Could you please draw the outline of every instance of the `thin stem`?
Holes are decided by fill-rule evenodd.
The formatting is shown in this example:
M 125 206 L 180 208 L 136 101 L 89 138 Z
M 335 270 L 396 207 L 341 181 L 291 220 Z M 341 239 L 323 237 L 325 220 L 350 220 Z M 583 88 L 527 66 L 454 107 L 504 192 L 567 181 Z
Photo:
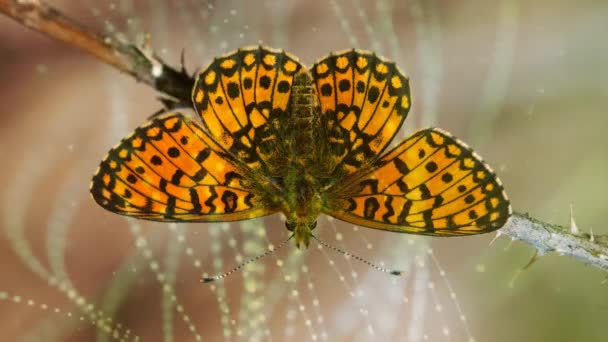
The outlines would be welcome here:
M 89 30 L 51 6 L 42 1 L 34 0 L 0 0 L 0 12 L 12 18 L 27 27 L 79 49 L 120 70 L 166 94 L 176 99 L 179 104 L 187 106 L 191 105 L 190 94 L 195 81 L 183 70 L 178 71 L 167 65 L 147 46 L 138 47 L 113 36 L 102 36 Z
M 608 235 L 594 235 L 565 227 L 551 224 L 534 219 L 526 214 L 514 213 L 505 226 L 498 231 L 500 234 L 509 235 L 512 239 L 522 241 L 534 247 L 540 256 L 550 252 L 555 252 L 561 255 L 569 256 L 608 272 Z
M 0 11 L 11 17 L 27 27 L 40 32 L 50 37 L 61 41 L 86 52 L 109 64 L 123 72 L 135 75 L 129 63 L 124 59 L 122 55 L 115 52 L 115 47 L 107 40 L 88 30 L 55 9 L 42 2 L 33 0 L 28 1 L 24 0 L 0 0 Z

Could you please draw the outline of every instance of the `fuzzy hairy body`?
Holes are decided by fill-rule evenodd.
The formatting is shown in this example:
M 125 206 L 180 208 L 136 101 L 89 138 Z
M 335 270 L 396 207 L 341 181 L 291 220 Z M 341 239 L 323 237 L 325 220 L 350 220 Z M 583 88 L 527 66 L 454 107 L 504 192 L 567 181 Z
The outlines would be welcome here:
M 321 211 L 324 201 L 323 189 L 327 187 L 331 166 L 327 165 L 328 159 L 323 156 L 328 149 L 325 130 L 321 120 L 321 114 L 318 97 L 314 90 L 312 77 L 305 69 L 295 75 L 287 115 L 283 117 L 284 122 L 277 122 L 276 127 L 281 129 L 274 133 L 280 138 L 276 147 L 273 160 L 269 164 L 273 165 L 273 172 L 271 178 L 280 191 L 280 196 L 274 196 L 272 206 L 279 208 L 285 215 L 288 229 L 293 232 L 297 245 L 308 246 L 311 232 Z

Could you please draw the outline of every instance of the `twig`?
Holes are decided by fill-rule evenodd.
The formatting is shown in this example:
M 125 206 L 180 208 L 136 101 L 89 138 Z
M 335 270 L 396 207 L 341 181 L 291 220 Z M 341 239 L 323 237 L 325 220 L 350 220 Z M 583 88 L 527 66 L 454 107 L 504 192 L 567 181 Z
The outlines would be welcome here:
M 82 50 L 147 84 L 159 91 L 171 96 L 180 104 L 190 106 L 190 94 L 195 81 L 182 69 L 178 71 L 167 65 L 147 46 L 139 47 L 112 36 L 103 37 L 87 30 L 49 5 L 37 0 L 0 0 L 0 11 L 24 25 Z M 572 257 L 608 272 L 608 236 L 596 236 L 534 219 L 525 214 L 514 214 L 499 233 L 524 242 L 534 247 L 540 255 L 553 252 Z
M 190 95 L 195 81 L 183 70 L 178 71 L 164 63 L 148 46 L 138 47 L 115 36 L 101 36 L 88 30 L 75 21 L 67 17 L 57 10 L 42 1 L 34 0 L 0 0 L 0 12 L 14 19 L 25 26 L 77 48 L 94 56 L 106 63 L 170 96 L 185 106 L 190 106 L 191 102 Z
M 549 252 L 555 252 L 561 255 L 566 255 L 577 259 L 583 262 L 597 267 L 608 272 L 608 236 L 604 235 L 595 235 L 578 231 L 578 229 L 569 229 L 565 227 L 551 224 L 537 220 L 525 214 L 521 214 L 515 213 L 498 233 L 507 235 L 514 239 L 519 240 L 531 245 L 538 251 L 539 255 L 543 255 Z

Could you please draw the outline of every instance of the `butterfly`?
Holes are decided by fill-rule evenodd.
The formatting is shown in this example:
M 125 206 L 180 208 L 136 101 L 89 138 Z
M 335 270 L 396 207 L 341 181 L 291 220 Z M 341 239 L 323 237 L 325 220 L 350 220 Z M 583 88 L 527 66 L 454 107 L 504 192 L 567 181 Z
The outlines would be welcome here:
M 90 190 L 95 201 L 104 208 L 115 213 L 148 220 L 171 222 L 210 222 L 245 220 L 281 212 L 298 248 L 308 247 L 318 217 L 322 213 L 359 226 L 395 232 L 437 236 L 460 236 L 491 232 L 503 226 L 513 212 L 501 183 L 490 167 L 464 143 L 441 129 L 433 128 L 418 131 L 390 150 L 389 145 L 399 130 L 411 107 L 409 80 L 396 65 L 369 52 L 354 49 L 332 54 L 319 60 L 308 70 L 295 57 L 283 51 L 258 46 L 243 48 L 216 58 L 198 73 L 192 92 L 193 106 L 201 122 L 178 112 L 170 112 L 156 117 L 137 128 L 106 154 L 92 180 Z

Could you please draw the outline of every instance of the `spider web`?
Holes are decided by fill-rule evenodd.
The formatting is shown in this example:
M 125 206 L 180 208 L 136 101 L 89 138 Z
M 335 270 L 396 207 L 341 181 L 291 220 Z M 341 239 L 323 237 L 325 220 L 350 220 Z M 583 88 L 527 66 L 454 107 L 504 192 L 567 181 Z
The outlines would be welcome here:
M 58 152 L 42 142 L 31 156 L 20 161 L 19 172 L 12 175 L 5 199 L 18 198 L 3 208 L 8 242 L 25 265 L 49 288 L 65 297 L 68 301 L 39 301 L 35 292 L 25 292 L 17 288 L 0 288 L 0 299 L 44 312 L 43 318 L 22 334 L 29 339 L 39 336 L 70 336 L 82 326 L 92 327 L 98 341 L 121 340 L 244 340 L 257 341 L 294 339 L 320 341 L 347 340 L 402 340 L 406 341 L 475 340 L 453 284 L 428 238 L 371 231 L 323 217 L 319 223 L 320 236 L 338 247 L 405 272 L 405 277 L 392 278 L 314 244 L 304 253 L 289 247 L 247 267 L 242 273 L 208 286 L 197 282 L 204 273 L 215 274 L 260 253 L 288 236 L 278 216 L 241 223 L 191 224 L 158 224 L 118 218 L 123 232 L 111 238 L 128 245 L 105 278 L 95 280 L 101 285 L 85 292 L 80 287 L 87 275 L 70 272 L 70 246 L 79 243 L 77 231 L 98 235 L 107 234 L 104 225 L 81 219 L 80 210 L 101 215 L 90 199 L 82 194 L 88 183 L 80 181 L 91 173 L 91 159 L 72 155 L 69 170 L 61 174 L 52 196 L 46 203 L 49 207 L 42 231 L 44 257 L 33 245 L 29 233 L 28 209 L 41 179 L 51 171 Z M 398 1 L 333 0 L 311 4 L 292 1 L 265 1 L 261 6 L 237 2 L 152 1 L 147 5 L 124 0 L 112 2 L 89 1 L 74 10 L 109 33 L 142 43 L 149 32 L 153 46 L 167 61 L 178 61 L 181 48 L 185 46 L 189 70 L 205 64 L 214 56 L 247 45 L 258 43 L 288 50 L 308 64 L 329 52 L 352 47 L 368 49 L 385 56 L 418 76 L 413 86 L 419 99 L 396 142 L 421 126 L 436 125 L 443 69 L 442 32 L 435 2 L 412 1 L 405 5 Z M 127 88 L 114 82 L 116 72 L 108 69 L 100 95 L 109 101 L 109 113 L 93 113 L 105 118 L 101 132 L 85 151 L 111 145 L 122 137 L 147 114 L 129 102 Z M 487 82 L 505 82 L 503 73 Z M 70 147 L 68 137 L 53 143 Z M 408 18 L 407 25 L 398 24 L 395 18 Z M 78 130 L 75 124 L 62 130 Z M 90 258 L 86 263 L 93 264 L 100 259 Z M 509 26 L 498 29 L 512 32 Z

